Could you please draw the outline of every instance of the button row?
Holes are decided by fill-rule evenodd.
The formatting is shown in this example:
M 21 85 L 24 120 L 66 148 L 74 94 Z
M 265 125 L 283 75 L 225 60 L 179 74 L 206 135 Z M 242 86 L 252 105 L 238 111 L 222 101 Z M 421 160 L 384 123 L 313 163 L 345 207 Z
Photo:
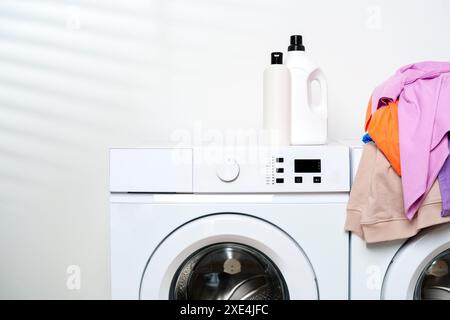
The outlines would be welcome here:
M 275 182 L 278 183 L 284 183 L 284 178 L 276 178 Z M 278 163 L 284 163 L 284 158 L 277 158 L 274 160 Z M 276 168 L 276 173 L 284 173 L 284 168 Z
M 319 176 L 314 176 L 313 179 L 313 183 L 321 183 L 321 177 Z M 303 183 L 303 177 L 299 176 L 297 177 L 295 177 L 295 183 Z M 284 183 L 284 178 L 276 178 L 275 182 L 278 183 Z
M 321 183 L 321 177 L 319 176 L 314 176 L 313 179 L 313 183 Z M 303 183 L 303 177 L 299 176 L 300 177 L 295 177 L 295 183 Z

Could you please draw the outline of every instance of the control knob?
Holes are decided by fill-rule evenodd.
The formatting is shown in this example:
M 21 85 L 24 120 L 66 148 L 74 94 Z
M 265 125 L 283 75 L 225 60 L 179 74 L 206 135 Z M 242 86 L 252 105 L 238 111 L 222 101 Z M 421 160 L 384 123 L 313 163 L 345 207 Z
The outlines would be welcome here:
M 239 175 L 240 171 L 240 169 L 239 165 L 236 160 L 235 160 L 231 158 L 227 158 L 221 163 L 217 166 L 216 170 L 216 174 L 219 179 L 224 182 L 231 182 L 237 179 Z

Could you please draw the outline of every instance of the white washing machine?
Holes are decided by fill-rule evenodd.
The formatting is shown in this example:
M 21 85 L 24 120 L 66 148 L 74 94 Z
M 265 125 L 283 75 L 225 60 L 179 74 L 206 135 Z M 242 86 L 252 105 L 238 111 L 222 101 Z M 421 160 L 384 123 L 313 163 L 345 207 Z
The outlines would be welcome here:
M 135 149 L 113 148 L 110 152 L 111 252 L 112 298 L 118 299 L 348 299 L 348 236 L 343 230 L 350 181 L 349 148 L 338 145 L 287 147 L 277 149 L 247 148 L 220 149 L 206 148 L 150 148 Z
M 409 239 L 375 244 L 367 244 L 355 235 L 351 236 L 350 247 L 351 256 L 350 271 L 350 289 L 351 299 L 446 299 L 450 299 L 450 223 L 430 228 Z M 351 150 L 352 173 L 354 177 L 362 152 L 362 147 L 356 147 Z

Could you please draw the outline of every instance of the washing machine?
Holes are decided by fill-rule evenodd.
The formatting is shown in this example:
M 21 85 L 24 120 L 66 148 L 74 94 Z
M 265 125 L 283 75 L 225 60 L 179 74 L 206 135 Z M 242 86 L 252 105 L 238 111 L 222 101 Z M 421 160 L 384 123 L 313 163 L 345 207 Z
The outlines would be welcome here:
M 280 299 L 348 299 L 349 239 L 343 228 L 350 184 L 349 148 L 341 145 L 295 146 L 275 148 L 111 148 L 110 153 L 111 281 L 113 299 L 168 299 L 185 300 L 218 299 L 223 300 Z
M 350 291 L 351 299 L 391 299 L 395 300 L 426 299 L 450 300 L 450 223 L 426 229 L 410 239 L 373 244 L 367 244 L 356 235 L 351 235 L 350 248 Z M 355 175 L 362 152 L 362 146 L 356 146 L 351 148 L 352 175 Z

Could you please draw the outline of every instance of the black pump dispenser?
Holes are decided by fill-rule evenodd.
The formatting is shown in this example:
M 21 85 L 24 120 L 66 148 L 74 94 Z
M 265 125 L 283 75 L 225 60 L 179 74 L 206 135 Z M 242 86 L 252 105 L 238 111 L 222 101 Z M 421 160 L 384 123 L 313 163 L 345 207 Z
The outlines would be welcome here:
M 291 35 L 290 40 L 290 44 L 288 48 L 288 51 L 305 51 L 305 47 L 303 45 L 302 40 L 302 36 L 300 35 Z
M 283 53 L 281 52 L 272 52 L 271 55 L 271 64 L 283 64 Z

